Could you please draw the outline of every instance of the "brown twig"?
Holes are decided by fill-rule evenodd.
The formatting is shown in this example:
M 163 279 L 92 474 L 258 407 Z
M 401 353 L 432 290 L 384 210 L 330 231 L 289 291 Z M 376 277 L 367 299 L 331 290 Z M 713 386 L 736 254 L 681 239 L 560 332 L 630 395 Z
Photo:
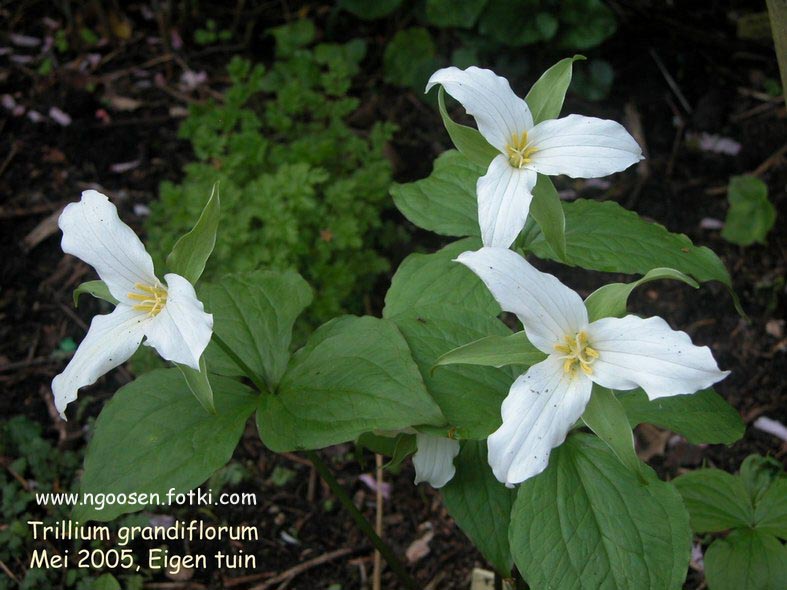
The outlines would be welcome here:
M 315 567 L 342 557 L 352 553 L 354 548 L 343 548 L 322 555 L 297 565 L 289 569 L 259 585 L 253 587 L 248 590 L 266 590 L 282 582 L 287 581 Z
M 376 472 L 376 508 L 375 531 L 379 537 L 383 538 L 383 497 L 382 493 L 383 481 L 383 458 L 380 453 L 375 454 Z M 373 590 L 381 590 L 382 561 L 380 552 L 375 549 L 372 583 Z

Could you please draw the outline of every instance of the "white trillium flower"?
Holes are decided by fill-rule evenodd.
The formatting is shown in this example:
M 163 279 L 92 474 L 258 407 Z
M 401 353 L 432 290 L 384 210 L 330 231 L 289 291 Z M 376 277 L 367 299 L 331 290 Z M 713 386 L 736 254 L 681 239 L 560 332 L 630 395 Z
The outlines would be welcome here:
M 632 136 L 618 122 L 577 115 L 543 121 L 535 125 L 528 104 L 513 92 L 507 80 L 489 70 L 472 67 L 462 71 L 454 66 L 436 71 L 428 81 L 426 92 L 438 84 L 463 105 L 466 111 L 475 118 L 480 134 L 501 153 L 492 160 L 486 174 L 477 181 L 478 216 L 484 246 L 509 247 L 525 225 L 538 173 L 546 175 L 566 175 L 573 178 L 597 178 L 621 171 L 643 159 L 641 149 Z
M 75 400 L 79 389 L 92 384 L 101 376 L 129 359 L 145 338 L 144 344 L 151 346 L 165 359 L 199 370 L 199 360 L 212 336 L 213 316 L 205 312 L 191 283 L 182 276 L 173 273 L 165 274 L 166 287 L 155 277 L 152 259 L 133 230 L 120 220 L 116 208 L 105 195 L 93 190 L 83 191 L 81 201 L 67 205 L 57 222 L 63 233 L 61 246 L 64 252 L 75 256 L 94 267 L 118 303 L 111 314 L 94 316 L 87 334 L 64 371 L 55 377 L 52 383 L 55 405 L 63 419 L 67 404 Z
M 453 461 L 460 451 L 460 445 L 458 441 L 450 438 L 421 433 L 417 433 L 416 438 L 417 451 L 413 457 L 413 464 L 415 468 L 416 475 L 414 483 L 428 482 L 432 487 L 439 489 L 449 482 L 455 474 L 456 470 Z
M 415 470 L 415 485 L 425 482 L 438 489 L 442 487 L 452 479 L 456 471 L 453 461 L 460 451 L 460 443 L 455 439 L 418 432 L 411 427 L 396 431 L 375 431 L 376 436 L 395 437 L 400 434 L 415 434 L 417 450 L 412 459 Z
M 508 249 L 486 247 L 474 252 L 464 252 L 457 259 L 481 278 L 503 309 L 518 316 L 531 343 L 549 356 L 516 379 L 501 407 L 502 426 L 488 438 L 488 459 L 496 478 L 510 487 L 541 473 L 547 466 L 551 449 L 561 445 L 573 424 L 581 417 L 590 398 L 593 383 L 615 390 L 628 390 L 641 387 L 650 399 L 696 392 L 723 379 L 730 371 L 720 371 L 709 348 L 694 346 L 686 332 L 674 331 L 660 316 L 644 319 L 631 315 L 621 318 L 609 317 L 590 322 L 586 308 L 580 296 L 553 276 L 537 270 L 518 254 Z

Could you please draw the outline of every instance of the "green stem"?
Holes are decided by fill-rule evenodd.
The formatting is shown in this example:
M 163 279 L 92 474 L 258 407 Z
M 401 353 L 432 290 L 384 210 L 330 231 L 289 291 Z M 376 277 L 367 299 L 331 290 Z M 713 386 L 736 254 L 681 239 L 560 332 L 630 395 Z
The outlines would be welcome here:
M 391 549 L 377 534 L 370 523 L 356 507 L 352 500 L 327 466 L 314 451 L 306 451 L 307 455 L 320 475 L 349 513 L 357 525 L 383 557 L 391 569 L 408 590 L 420 590 L 417 582 L 409 575 L 404 566 Z
M 342 504 L 346 508 L 357 525 L 383 557 L 404 586 L 409 590 L 419 590 L 419 586 L 406 570 L 404 566 L 389 547 L 376 533 L 372 526 L 356 507 L 349 496 L 327 466 L 314 451 L 307 451 L 307 455 L 317 471 L 326 482 Z M 271 392 L 262 379 L 214 332 L 213 339 L 222 350 L 241 370 L 254 384 L 261 393 Z
M 261 393 L 269 393 L 270 390 L 261 378 L 234 352 L 214 330 L 213 336 L 213 340 L 219 347 L 242 371 L 254 384 Z

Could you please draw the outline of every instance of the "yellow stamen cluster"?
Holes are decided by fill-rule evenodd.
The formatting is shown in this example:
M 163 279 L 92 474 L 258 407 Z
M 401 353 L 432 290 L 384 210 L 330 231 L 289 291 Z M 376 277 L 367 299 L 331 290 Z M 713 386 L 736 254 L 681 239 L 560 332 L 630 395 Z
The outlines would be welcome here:
M 507 154 L 509 158 L 509 163 L 516 168 L 521 168 L 525 165 L 531 162 L 531 155 L 536 152 L 536 148 L 527 146 L 528 136 L 527 131 L 520 134 L 514 133 L 511 142 L 506 146 Z
M 139 311 L 147 312 L 149 316 L 154 317 L 163 309 L 167 301 L 167 290 L 157 282 L 156 286 L 139 283 L 134 284 L 135 289 L 141 292 L 131 292 L 126 296 L 131 300 L 139 303 L 133 304 L 133 309 Z
M 563 355 L 559 358 L 564 359 L 564 373 L 572 373 L 578 365 L 586 375 L 592 375 L 592 363 L 599 357 L 599 353 L 588 345 L 588 338 L 586 332 L 580 331 L 575 336 L 565 335 L 565 344 L 559 344 L 554 346 L 555 350 Z

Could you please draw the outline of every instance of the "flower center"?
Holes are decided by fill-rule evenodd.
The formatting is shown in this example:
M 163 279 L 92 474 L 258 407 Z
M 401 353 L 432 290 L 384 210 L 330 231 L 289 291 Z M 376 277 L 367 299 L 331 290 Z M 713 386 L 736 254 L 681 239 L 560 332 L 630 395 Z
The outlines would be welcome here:
M 516 168 L 521 168 L 525 165 L 531 162 L 531 155 L 536 152 L 536 148 L 527 146 L 528 135 L 526 131 L 520 134 L 514 133 L 510 142 L 506 147 L 510 165 Z
M 134 310 L 145 312 L 151 317 L 155 316 L 165 307 L 167 300 L 167 290 L 157 282 L 156 285 L 148 285 L 137 282 L 134 286 L 138 292 L 131 292 L 126 295 L 131 301 L 136 302 L 133 306 Z
M 573 373 L 577 364 L 586 375 L 592 375 L 592 363 L 599 357 L 599 353 L 588 345 L 588 339 L 586 331 L 580 331 L 575 336 L 565 335 L 565 344 L 558 344 L 554 346 L 555 350 L 563 355 L 558 358 L 564 359 L 564 363 L 563 367 L 565 373 Z

